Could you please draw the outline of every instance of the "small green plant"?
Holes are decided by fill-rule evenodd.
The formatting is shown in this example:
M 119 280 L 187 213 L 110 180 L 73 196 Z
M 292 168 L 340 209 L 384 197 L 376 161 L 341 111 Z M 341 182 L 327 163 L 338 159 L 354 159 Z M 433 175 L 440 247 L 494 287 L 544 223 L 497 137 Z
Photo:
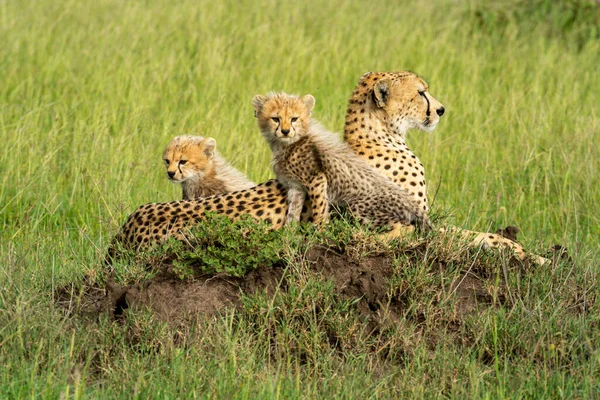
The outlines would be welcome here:
M 208 213 L 205 223 L 200 223 L 189 229 L 186 242 L 169 241 L 162 250 L 172 261 L 175 271 L 180 278 L 187 278 L 195 273 L 206 274 L 224 273 L 233 276 L 242 276 L 259 267 L 273 267 L 281 263 L 286 251 L 292 245 L 289 236 L 290 230 L 273 230 L 270 225 L 262 221 L 256 221 L 247 215 L 235 221 L 224 216 Z
M 177 275 L 179 279 L 183 280 L 192 279 L 194 275 L 194 271 L 190 264 L 185 262 L 182 262 L 178 260 L 174 260 L 172 263 L 173 268 L 173 272 Z

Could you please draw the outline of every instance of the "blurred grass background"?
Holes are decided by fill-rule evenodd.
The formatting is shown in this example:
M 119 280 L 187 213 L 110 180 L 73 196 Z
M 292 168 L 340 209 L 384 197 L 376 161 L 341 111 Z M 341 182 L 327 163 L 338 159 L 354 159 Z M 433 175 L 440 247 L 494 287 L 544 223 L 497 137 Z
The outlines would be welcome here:
M 556 242 L 565 245 L 580 264 L 597 269 L 598 255 L 600 185 L 597 177 L 600 166 L 600 114 L 600 29 L 599 5 L 593 0 L 474 1 L 328 1 L 285 2 L 269 0 L 209 1 L 26 0 L 0 2 L 0 211 L 1 309 L 8 310 L 10 305 L 49 300 L 51 287 L 98 268 L 109 241 L 129 213 L 142 203 L 178 199 L 180 189 L 166 181 L 160 153 L 174 135 L 193 134 L 216 137 L 220 152 L 257 182 L 271 177 L 270 152 L 254 123 L 251 96 L 271 90 L 313 94 L 318 100 L 314 116 L 335 132 L 342 132 L 347 101 L 359 77 L 366 71 L 411 70 L 423 76 L 447 111 L 434 133 L 409 132 L 408 142 L 427 169 L 430 198 L 435 194 L 434 212 L 450 215 L 449 222 L 480 231 L 513 223 L 521 228 L 523 244 L 540 252 Z M 1 317 L 12 321 L 16 314 L 6 313 Z

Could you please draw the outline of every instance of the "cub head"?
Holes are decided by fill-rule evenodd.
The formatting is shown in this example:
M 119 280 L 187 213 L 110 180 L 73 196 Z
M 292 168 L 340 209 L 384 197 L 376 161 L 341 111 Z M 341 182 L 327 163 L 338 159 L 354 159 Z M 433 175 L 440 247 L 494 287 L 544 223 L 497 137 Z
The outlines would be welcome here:
M 255 116 L 262 133 L 269 143 L 281 142 L 280 143 L 290 144 L 298 140 L 308 129 L 311 114 L 315 104 L 315 98 L 311 95 L 306 95 L 302 97 L 280 93 L 271 93 L 265 95 L 255 95 L 252 101 Z
M 216 140 L 212 138 L 205 138 L 201 136 L 189 136 L 176 136 L 169 144 L 163 153 L 163 157 L 167 170 L 167 176 L 171 181 L 179 183 L 186 181 L 190 179 L 196 180 L 201 179 L 208 174 L 214 171 L 214 165 L 216 146 Z
M 388 73 L 384 72 L 374 73 L 368 73 L 362 76 L 358 85 L 358 90 L 366 94 L 366 106 L 377 113 L 380 117 L 383 123 L 397 133 L 402 135 L 409 129 L 414 128 L 430 132 L 434 130 L 445 110 L 442 104 L 430 94 L 428 85 L 423 79 L 411 72 L 404 71 Z

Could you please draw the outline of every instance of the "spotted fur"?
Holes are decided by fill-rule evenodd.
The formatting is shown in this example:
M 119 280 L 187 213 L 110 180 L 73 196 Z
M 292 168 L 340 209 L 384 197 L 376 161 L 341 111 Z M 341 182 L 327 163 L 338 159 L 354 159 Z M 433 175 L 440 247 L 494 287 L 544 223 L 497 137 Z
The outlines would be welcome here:
M 137 208 L 129 217 L 111 244 L 108 251 L 109 258 L 117 257 L 120 249 L 139 250 L 171 237 L 181 240 L 185 240 L 189 227 L 203 220 L 206 212 L 211 212 L 221 215 L 225 215 L 235 219 L 247 214 L 258 220 L 266 221 L 276 229 L 284 226 L 287 209 L 287 193 L 285 188 L 275 180 L 270 180 L 266 182 L 245 190 L 216 195 L 200 199 L 173 201 L 161 203 L 148 203 Z
M 350 99 L 346 117 L 344 138 L 357 155 L 361 157 L 392 181 L 411 193 L 424 211 L 428 211 L 425 172 L 423 165 L 406 144 L 406 132 L 412 128 L 431 131 L 436 127 L 445 110 L 442 104 L 430 94 L 428 86 L 424 80 L 411 72 L 399 72 L 397 73 L 368 73 L 362 76 Z

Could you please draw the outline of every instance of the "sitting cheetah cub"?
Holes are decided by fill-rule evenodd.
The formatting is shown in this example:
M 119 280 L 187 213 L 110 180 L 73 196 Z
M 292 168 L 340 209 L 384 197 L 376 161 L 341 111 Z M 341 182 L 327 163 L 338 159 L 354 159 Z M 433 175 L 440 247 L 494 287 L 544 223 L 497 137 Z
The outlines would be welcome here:
M 388 235 L 397 236 L 405 225 L 414 224 L 421 227 L 429 227 L 429 221 L 425 212 L 408 192 L 390 181 L 361 159 L 344 143 L 334 134 L 327 131 L 319 124 L 310 118 L 315 102 L 314 96 L 308 95 L 301 97 L 288 95 L 284 93 L 270 93 L 266 96 L 258 95 L 253 98 L 253 104 L 260 129 L 271 148 L 273 155 L 273 168 L 278 180 L 288 188 L 288 221 L 297 221 L 305 196 L 309 196 L 312 205 L 313 221 L 319 225 L 327 220 L 330 204 L 350 210 L 361 222 L 376 227 L 388 226 L 394 228 Z
M 181 183 L 183 200 L 187 200 L 246 189 L 256 186 L 254 182 L 249 181 L 245 175 L 227 163 L 216 151 L 216 140 L 212 138 L 205 138 L 201 136 L 193 136 L 186 135 L 176 137 L 171 141 L 163 153 L 163 157 L 167 170 L 167 176 L 172 182 Z

